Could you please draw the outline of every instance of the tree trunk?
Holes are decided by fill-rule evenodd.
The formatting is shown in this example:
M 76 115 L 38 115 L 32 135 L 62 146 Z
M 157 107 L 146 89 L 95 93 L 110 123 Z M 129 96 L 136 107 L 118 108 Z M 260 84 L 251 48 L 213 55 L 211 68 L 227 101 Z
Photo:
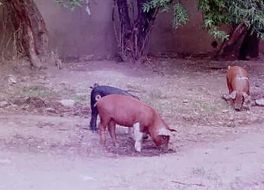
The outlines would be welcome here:
M 6 0 L 6 4 L 12 11 L 12 23 L 14 27 L 15 31 L 21 32 L 19 36 L 18 34 L 16 40 L 19 44 L 20 41 L 24 54 L 29 57 L 31 65 L 35 67 L 40 68 L 42 64 L 41 62 L 41 58 L 47 55 L 48 51 L 48 38 L 46 26 L 44 21 L 36 5 L 33 0 Z
M 256 33 L 254 32 L 252 33 L 250 29 L 246 29 L 248 28 L 243 24 L 238 24 L 235 28 L 231 33 L 229 39 L 223 42 L 218 51 L 216 56 L 221 56 L 225 57 L 232 56 L 236 57 L 238 59 L 245 60 L 248 56 L 252 58 L 258 57 L 259 53 L 259 44 L 260 40 L 258 38 Z
M 143 12 L 142 5 L 148 1 L 146 0 L 137 0 L 138 8 L 138 16 L 136 25 L 137 31 L 136 29 L 137 43 L 138 48 L 137 54 L 137 58 L 141 57 L 145 52 L 144 53 L 147 44 L 149 40 L 149 36 L 151 32 L 155 20 L 158 12 L 158 8 L 154 9 L 152 9 L 148 12 Z
M 113 15 L 112 19 L 114 23 L 114 27 L 116 36 L 116 39 L 118 43 L 119 53 L 123 61 L 127 60 L 129 56 L 130 57 L 133 57 L 132 52 L 133 47 L 131 46 L 132 36 L 132 27 L 130 21 L 128 6 L 128 4 L 126 0 L 115 0 L 114 3 Z
M 248 31 L 245 36 L 240 48 L 239 55 L 239 59 L 244 60 L 246 60 L 248 56 L 252 58 L 257 58 L 259 55 L 259 44 L 260 40 L 257 36 L 256 32 L 253 32 L 251 35 L 251 31 Z
M 147 0 L 114 0 L 113 16 L 112 16 L 115 32 L 116 38 L 118 45 L 120 57 L 125 61 L 127 60 L 131 60 L 134 62 L 138 61 L 145 53 L 145 49 L 147 44 L 149 40 L 149 36 L 156 17 L 159 9 L 154 9 L 147 13 L 143 11 L 142 6 Z
M 235 55 L 237 58 L 237 48 L 238 50 L 240 46 L 239 42 L 241 42 L 241 38 L 243 38 L 244 37 L 247 30 L 246 26 L 244 24 L 240 24 L 236 26 L 235 26 L 232 32 L 231 31 L 230 37 L 229 39 L 224 41 L 221 45 L 218 51 L 216 56 L 225 56 L 223 57 L 231 56 Z

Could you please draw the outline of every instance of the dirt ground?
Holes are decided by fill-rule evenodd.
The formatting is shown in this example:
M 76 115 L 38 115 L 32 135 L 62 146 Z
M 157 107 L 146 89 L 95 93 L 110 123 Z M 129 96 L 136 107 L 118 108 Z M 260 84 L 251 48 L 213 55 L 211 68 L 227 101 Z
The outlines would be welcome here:
M 205 60 L 198 60 L 156 59 L 152 58 L 145 63 L 140 65 L 125 64 L 112 61 L 99 61 L 65 62 L 62 70 L 58 70 L 54 65 L 39 71 L 30 70 L 28 66 L 22 62 L 1 65 L 0 120 L 0 176 L 1 180 L 0 189 L 92 189 L 195 189 L 238 189 L 264 189 L 264 168 L 263 153 L 264 143 L 263 138 L 264 108 L 255 106 L 248 110 L 236 112 L 220 97 L 227 92 L 225 80 L 225 72 L 228 65 L 241 65 L 249 70 L 250 77 L 252 99 L 262 98 L 264 86 L 264 69 L 261 61 L 234 62 L 220 62 Z M 165 153 L 158 150 L 150 139 L 144 140 L 142 153 L 135 153 L 133 146 L 133 140 L 127 135 L 124 127 L 118 127 L 118 147 L 113 147 L 108 136 L 106 148 L 100 145 L 98 135 L 89 131 L 90 108 L 89 104 L 90 88 L 95 82 L 101 84 L 114 86 L 130 90 L 144 101 L 157 109 L 169 125 L 178 131 L 172 135 L 169 151 Z

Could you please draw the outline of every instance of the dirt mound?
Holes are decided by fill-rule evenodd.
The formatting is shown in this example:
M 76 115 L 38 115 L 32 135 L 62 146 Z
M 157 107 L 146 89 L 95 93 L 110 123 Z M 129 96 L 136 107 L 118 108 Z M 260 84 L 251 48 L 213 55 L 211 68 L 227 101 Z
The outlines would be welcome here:
M 16 105 L 16 109 L 32 113 L 37 113 L 42 114 L 53 115 L 74 116 L 78 116 L 84 118 L 85 118 L 89 117 L 90 111 L 90 107 L 77 103 L 74 104 L 74 106 L 70 107 L 65 106 L 61 103 L 57 101 L 52 101 L 38 97 L 27 97 L 23 98 L 18 98 L 12 101 L 10 105 Z

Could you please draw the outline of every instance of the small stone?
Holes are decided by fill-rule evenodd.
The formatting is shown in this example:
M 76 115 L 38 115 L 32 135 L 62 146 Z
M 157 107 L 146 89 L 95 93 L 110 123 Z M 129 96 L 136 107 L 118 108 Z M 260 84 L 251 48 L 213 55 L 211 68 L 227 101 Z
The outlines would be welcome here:
M 90 176 L 83 175 L 81 176 L 82 180 L 86 181 L 95 180 L 95 178 Z
M 15 76 L 11 75 L 9 75 L 7 76 L 8 84 L 11 85 L 18 83 L 17 82 Z
M 227 123 L 227 127 L 233 128 L 237 126 L 236 125 L 235 122 L 231 122 L 233 121 Z
M 8 106 L 10 104 L 6 101 L 1 101 L 0 104 L 0 108 L 3 108 Z
M 75 103 L 75 101 L 71 99 L 63 99 L 65 100 L 61 100 L 60 102 L 63 106 L 68 107 L 73 107 Z
M 189 100 L 185 99 L 184 98 L 183 103 L 187 104 L 185 103 L 188 103 L 188 101 Z
M 223 113 L 227 113 L 229 111 L 227 110 L 222 110 Z
M 52 113 L 56 113 L 56 110 L 54 108 L 48 107 L 50 108 L 46 108 L 46 111 Z
M 256 105 L 260 106 L 264 106 L 264 98 L 260 98 L 262 99 L 258 99 L 254 102 L 256 102 Z

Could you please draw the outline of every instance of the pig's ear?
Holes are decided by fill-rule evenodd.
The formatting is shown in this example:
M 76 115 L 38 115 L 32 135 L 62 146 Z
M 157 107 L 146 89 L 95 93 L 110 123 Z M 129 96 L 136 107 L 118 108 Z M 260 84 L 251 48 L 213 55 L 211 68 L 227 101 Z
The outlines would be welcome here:
M 230 98 L 234 100 L 236 97 L 237 92 L 235 91 L 233 91 L 229 96 Z
M 91 88 L 89 89 L 93 89 L 99 86 L 99 84 L 98 83 L 94 83 L 94 85 L 89 87 Z
M 165 136 L 170 136 L 171 135 L 171 131 L 165 128 L 161 128 L 160 130 L 159 128 L 158 135 Z

